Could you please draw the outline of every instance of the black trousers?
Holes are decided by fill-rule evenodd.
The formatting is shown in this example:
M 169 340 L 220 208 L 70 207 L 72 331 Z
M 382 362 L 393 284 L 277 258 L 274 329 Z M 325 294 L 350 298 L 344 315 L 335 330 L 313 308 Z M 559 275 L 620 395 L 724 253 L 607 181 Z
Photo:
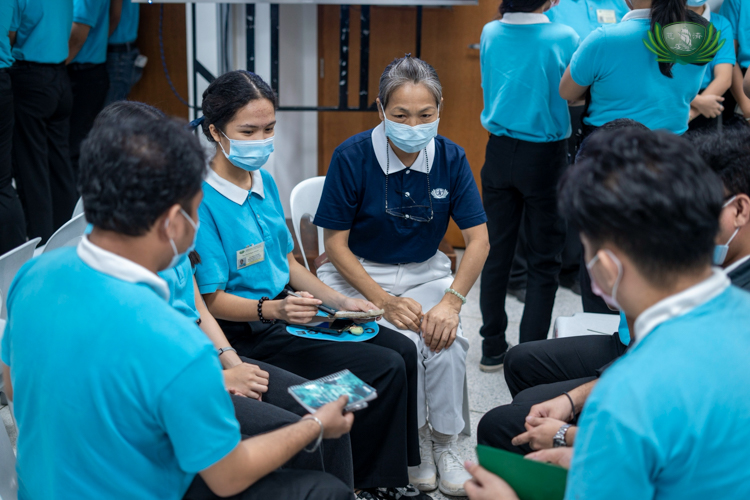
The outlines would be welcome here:
M 109 75 L 107 70 L 106 63 L 98 64 L 79 64 L 73 63 L 68 66 L 68 71 L 71 83 L 73 98 L 73 109 L 70 120 L 70 157 L 73 170 L 77 178 L 81 144 L 93 126 L 94 121 L 99 112 L 103 109 L 109 88 Z
M 72 108 L 72 97 L 69 78 L 64 65 L 38 64 L 20 61 L 9 70 L 13 89 L 15 127 L 13 135 L 13 167 L 19 195 L 26 217 L 27 233 L 30 238 L 41 237 L 45 243 L 55 230 L 70 219 L 78 197 L 69 155 L 69 121 Z
M 417 383 L 417 355 L 415 345 L 404 336 L 381 326 L 377 337 L 365 342 L 332 342 L 300 338 L 287 333 L 285 323 L 265 324 L 260 322 L 240 323 L 219 320 L 220 324 L 228 339 L 240 355 L 256 359 L 291 372 L 307 379 L 316 379 L 347 368 L 354 374 L 377 390 L 378 398 L 365 409 L 356 412 L 354 425 L 350 433 L 355 487 L 360 488 L 405 486 L 408 482 L 407 466 L 420 464 L 416 397 Z
M 484 207 L 488 217 L 488 229 L 491 248 L 482 274 L 480 304 L 484 323 L 480 331 L 483 338 L 483 355 L 497 356 L 505 352 L 508 346 L 505 336 L 508 320 L 505 311 L 505 296 L 519 230 L 522 224 L 527 240 L 528 275 L 525 307 L 520 327 L 520 342 L 544 339 L 548 333 L 561 264 L 561 254 L 565 240 L 565 223 L 557 213 L 557 183 L 567 164 L 567 140 L 548 143 L 535 143 L 491 135 L 487 145 L 485 163 L 481 172 Z
M 524 422 L 532 406 L 556 397 L 598 377 L 602 368 L 614 361 L 626 351 L 626 347 L 620 342 L 618 334 L 610 335 L 596 335 L 545 340 L 518 345 L 511 349 L 506 356 L 504 367 L 505 377 L 513 400 L 511 404 L 495 408 L 486 414 L 479 422 L 477 434 L 478 443 L 487 445 L 522 454 L 532 451 L 528 445 L 518 447 L 511 444 L 512 439 L 525 431 Z
M 3 118 L 0 122 L 0 255 L 26 242 L 26 233 L 25 220 L 22 206 L 15 189 L 12 185 L 12 146 L 14 122 L 13 98 L 11 78 L 7 70 L 0 68 L 0 114 Z

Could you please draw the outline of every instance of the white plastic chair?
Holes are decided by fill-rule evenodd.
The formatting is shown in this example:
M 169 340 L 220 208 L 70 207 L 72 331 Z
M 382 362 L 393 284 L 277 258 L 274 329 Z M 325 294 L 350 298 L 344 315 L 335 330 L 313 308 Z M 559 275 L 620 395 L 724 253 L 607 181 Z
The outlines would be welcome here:
M 300 225 L 302 218 L 308 215 L 314 217 L 322 194 L 325 180 L 325 175 L 304 180 L 296 186 L 291 192 L 290 199 L 291 215 L 296 239 L 303 256 L 304 265 L 310 270 L 306 254 L 301 235 Z M 318 239 L 318 256 L 324 252 L 324 247 L 323 228 L 317 227 Z
M 0 499 L 5 500 L 17 500 L 17 490 L 18 488 L 16 470 L 16 459 L 8 433 L 2 421 L 0 421 Z
M 580 312 L 568 317 L 558 317 L 555 321 L 553 333 L 553 338 L 560 338 L 591 335 L 611 335 L 618 331 L 620 319 L 619 315 L 591 313 Z
M 84 234 L 87 223 L 83 214 L 79 214 L 59 228 L 50 238 L 41 253 L 45 253 L 60 248 L 68 246 L 76 246 Z
M 75 207 L 72 215 L 71 218 L 72 219 L 78 216 L 79 215 L 84 213 L 84 209 L 82 197 L 79 197 L 79 198 Z
M 301 235 L 300 226 L 301 219 L 307 215 L 314 216 L 316 212 L 321 198 L 325 180 L 325 176 L 320 176 L 305 180 L 295 186 L 291 193 L 290 198 L 291 215 L 296 238 L 301 251 L 305 265 L 309 269 L 308 262 Z M 467 379 L 465 376 L 464 383 L 462 413 L 465 422 L 465 426 L 461 433 L 468 436 L 472 435 L 471 434 L 470 411 Z M 324 244 L 323 229 L 318 226 L 318 256 L 324 252 Z

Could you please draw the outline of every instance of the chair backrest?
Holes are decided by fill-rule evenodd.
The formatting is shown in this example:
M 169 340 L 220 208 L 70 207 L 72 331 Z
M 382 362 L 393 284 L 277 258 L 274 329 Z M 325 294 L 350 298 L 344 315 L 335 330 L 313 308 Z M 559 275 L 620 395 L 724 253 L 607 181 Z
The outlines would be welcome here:
M 619 330 L 620 315 L 579 312 L 569 317 L 559 317 L 555 320 L 553 332 L 553 338 L 562 338 L 578 336 L 584 336 L 601 334 L 606 335 L 611 335 Z
M 16 459 L 9 436 L 5 427 L 0 420 L 0 499 L 5 500 L 17 500 L 17 491 L 18 487 L 16 471 Z
M 79 198 L 74 209 L 74 211 L 71 217 L 71 220 L 79 215 L 84 213 L 84 210 L 83 201 L 82 197 L 79 197 Z
M 0 319 L 4 319 L 7 317 L 6 306 L 6 298 L 13 279 L 22 266 L 33 257 L 34 250 L 42 239 L 38 237 L 0 256 Z
M 76 246 L 84 234 L 87 224 L 83 213 L 79 215 L 68 221 L 51 236 L 44 248 L 43 253 L 67 246 Z
M 304 180 L 292 189 L 290 197 L 291 215 L 296 238 L 302 254 L 305 265 L 309 271 L 309 265 L 307 259 L 307 255 L 304 248 L 300 229 L 300 223 L 303 217 L 307 215 L 314 216 L 317 210 L 324 186 L 325 176 L 320 176 Z M 324 252 L 323 228 L 317 227 L 318 239 L 318 256 Z

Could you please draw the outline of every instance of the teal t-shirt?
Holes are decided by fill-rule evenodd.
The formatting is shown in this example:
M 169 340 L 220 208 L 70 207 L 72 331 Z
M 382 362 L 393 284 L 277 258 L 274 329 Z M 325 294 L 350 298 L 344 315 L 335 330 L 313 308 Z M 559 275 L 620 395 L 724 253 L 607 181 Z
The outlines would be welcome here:
M 14 15 L 17 0 L 0 0 L 0 68 L 6 68 L 11 66 L 14 60 L 11 53 L 10 40 L 8 36 Z
M 668 78 L 660 72 L 655 55 L 647 49 L 643 42 L 650 27 L 650 20 L 636 18 L 595 30 L 583 42 L 572 58 L 570 69 L 572 79 L 580 86 L 590 86 L 591 98 L 587 116 L 583 120 L 585 124 L 597 127 L 616 119 L 629 118 L 639 122 L 653 130 L 665 129 L 676 134 L 683 134 L 688 128 L 690 103 L 700 90 L 706 66 L 675 64 L 672 70 L 673 78 Z
M 91 268 L 77 254 L 76 248 L 63 248 L 33 259 L 20 270 L 7 294 L 8 315 L 2 345 L 2 360 L 10 367 L 14 391 L 15 415 L 19 429 L 17 468 L 20 500 L 63 498 L 80 499 L 133 498 L 151 500 L 180 500 L 197 473 L 224 458 L 240 442 L 239 428 L 229 394 L 225 389 L 219 361 L 212 344 L 197 325 L 175 310 L 149 284 L 127 282 Z
M 624 0 L 560 0 L 559 4 L 545 12 L 550 21 L 564 24 L 573 28 L 583 41 L 591 32 L 600 27 L 620 22 L 623 16 L 630 11 Z
M 185 254 L 175 267 L 161 271 L 158 275 L 166 281 L 170 292 L 169 304 L 193 322 L 197 321 L 201 317 L 198 313 L 195 301 L 195 294 L 193 282 L 194 269 L 191 264 L 188 254 Z
M 750 4 L 745 0 L 724 0 L 719 13 L 728 20 L 732 28 L 734 38 L 739 44 L 738 60 L 742 68 L 748 68 L 750 65 Z
M 563 74 L 578 44 L 579 37 L 572 28 L 558 23 L 510 24 L 496 20 L 485 25 L 481 36 L 480 49 L 480 59 L 484 106 L 481 116 L 481 124 L 492 134 L 533 142 L 552 142 L 568 138 L 571 133 L 570 118 L 567 102 L 559 96 L 559 85 Z
M 249 299 L 257 300 L 264 296 L 273 298 L 280 293 L 289 281 L 289 264 L 286 255 L 293 250 L 294 242 L 286 224 L 283 209 L 275 182 L 268 172 L 260 169 L 263 195 L 257 192 L 257 183 L 250 192 L 246 191 L 243 199 L 234 201 L 225 196 L 207 182 L 203 184 L 204 197 L 199 209 L 200 226 L 195 248 L 201 257 L 201 264 L 197 266 L 195 275 L 201 294 L 213 293 L 217 290 L 224 290 L 228 293 Z M 242 255 L 238 252 L 252 246 L 258 246 L 259 252 Z M 242 190 L 235 185 L 235 190 Z
M 15 60 L 51 64 L 63 63 L 69 55 L 68 44 L 71 32 L 73 17 L 73 0 L 15 0 L 17 4 L 10 30 L 16 32 L 16 40 L 12 50 L 12 55 Z
M 109 38 L 108 44 L 121 44 L 134 42 L 137 38 L 139 22 L 139 4 L 135 3 L 131 0 L 123 0 L 121 17 L 118 26 Z
M 579 424 L 571 466 L 567 479 L 566 499 L 596 499 L 619 500 L 648 499 L 671 500 L 750 499 L 750 469 L 747 465 L 747 444 L 750 440 L 750 371 L 746 369 L 750 353 L 750 294 L 732 286 L 715 298 L 685 314 L 662 323 L 619 359 L 603 374 L 586 403 Z
M 86 25 L 90 27 L 89 33 L 83 46 L 73 61 L 75 63 L 85 63 L 100 64 L 106 62 L 107 45 L 109 26 L 109 14 L 110 0 L 74 0 L 74 12 L 73 21 L 77 23 Z
M 733 32 L 730 22 L 724 17 L 715 13 L 710 13 L 710 22 L 714 25 L 715 29 L 721 32 L 720 37 L 725 43 L 717 53 L 712 61 L 706 65 L 706 69 L 701 87 L 701 89 L 705 89 L 710 84 L 714 77 L 714 69 L 717 64 L 721 64 L 728 63 L 734 65 L 736 61 L 736 56 L 734 48 Z

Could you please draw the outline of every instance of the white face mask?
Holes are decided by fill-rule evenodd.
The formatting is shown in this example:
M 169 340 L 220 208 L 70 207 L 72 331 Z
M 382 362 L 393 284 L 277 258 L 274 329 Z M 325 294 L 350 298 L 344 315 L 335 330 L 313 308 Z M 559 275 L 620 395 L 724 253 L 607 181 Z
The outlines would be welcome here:
M 727 255 L 729 249 L 729 245 L 738 233 L 740 228 L 736 228 L 733 234 L 725 245 L 716 245 L 714 249 L 713 260 L 713 264 L 717 266 L 723 265 Z M 732 196 L 729 200 L 726 201 L 722 207 L 722 210 L 732 203 L 736 198 L 736 196 Z
M 623 271 L 622 265 L 619 259 L 609 250 L 604 250 L 616 264 L 618 270 L 618 274 L 612 289 L 611 295 L 606 294 L 601 288 L 595 280 L 591 270 L 599 259 L 598 252 L 596 256 L 588 262 L 586 266 L 590 277 L 592 292 L 603 299 L 606 304 L 613 310 L 622 310 L 616 298 L 618 288 L 622 277 Z
M 439 117 L 433 122 L 412 126 L 391 121 L 386 116 L 384 108 L 381 103 L 381 108 L 383 112 L 385 131 L 386 135 L 395 146 L 407 153 L 415 153 L 422 150 L 436 137 L 439 123 Z
M 176 245 L 173 239 L 169 238 L 170 243 L 173 250 L 174 254 L 170 263 L 166 269 L 171 269 L 178 265 L 179 263 L 185 255 L 190 253 L 195 247 L 200 221 L 196 224 L 184 209 L 180 208 L 180 212 L 187 220 L 194 229 L 194 234 L 192 243 L 185 252 L 181 253 L 178 252 Z M 167 228 L 169 224 L 169 218 L 165 222 L 165 228 Z

